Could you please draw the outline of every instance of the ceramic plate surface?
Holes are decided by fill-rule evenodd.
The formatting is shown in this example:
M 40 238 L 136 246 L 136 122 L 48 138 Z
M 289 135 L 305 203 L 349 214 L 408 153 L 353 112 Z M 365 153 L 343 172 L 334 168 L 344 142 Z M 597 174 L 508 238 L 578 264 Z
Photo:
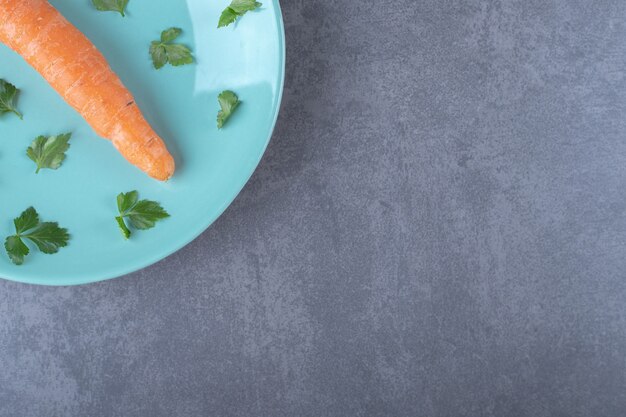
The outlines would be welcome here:
M 45 255 L 33 249 L 22 267 L 13 265 L 4 252 L 0 253 L 0 277 L 21 282 L 51 285 L 81 284 L 117 277 L 140 269 L 160 260 L 186 245 L 206 229 L 227 208 L 243 187 L 260 161 L 271 136 L 279 110 L 284 76 L 284 33 L 278 0 L 264 1 L 261 9 L 248 13 L 234 25 L 217 30 L 218 17 L 231 0 L 130 0 L 126 19 L 115 13 L 95 11 L 88 0 L 51 0 L 53 5 L 93 41 L 132 93 L 149 122 L 166 142 L 177 162 L 176 176 L 166 183 L 156 182 L 126 162 L 108 141 L 99 138 L 79 115 L 65 103 L 40 75 L 8 48 L 0 44 L 0 77 L 14 84 L 22 91 L 19 101 L 24 120 L 6 115 L 0 118 L 0 238 L 13 234 L 12 219 L 29 206 L 35 207 L 44 221 L 57 221 L 72 234 L 70 245 L 54 255 Z M 149 231 L 137 231 L 128 242 L 124 240 L 115 222 L 117 193 L 138 190 L 141 198 L 160 201 L 172 216 Z M 159 71 L 152 69 L 148 51 L 151 40 L 158 40 L 162 29 L 178 26 L 184 30 L 180 41 L 192 47 L 197 64 L 175 68 L 168 65 Z M 26 157 L 25 150 L 36 136 L 73 132 L 66 161 L 58 171 L 43 170 L 36 176 L 34 163 Z M 217 95 L 225 89 L 234 90 L 243 104 L 222 131 L 216 128 Z

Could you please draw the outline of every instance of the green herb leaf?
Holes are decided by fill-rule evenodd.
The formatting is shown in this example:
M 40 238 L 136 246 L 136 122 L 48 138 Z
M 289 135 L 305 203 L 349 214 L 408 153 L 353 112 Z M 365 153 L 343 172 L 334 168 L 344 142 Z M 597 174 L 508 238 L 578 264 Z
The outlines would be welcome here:
M 16 232 L 18 235 L 37 226 L 39 223 L 39 218 L 38 214 L 34 208 L 30 207 L 21 214 L 18 218 L 14 219 L 14 224 Z
M 126 225 L 123 217 L 119 216 L 115 218 L 120 229 L 120 230 L 127 241 L 129 239 L 131 235 L 131 231 L 130 230 Z
M 138 200 L 139 195 L 137 191 L 133 191 L 126 193 L 122 193 L 117 196 L 117 200 L 118 210 L 120 215 L 116 218 L 117 223 L 122 233 L 127 240 L 132 233 L 126 224 L 125 219 L 127 219 L 131 226 L 140 230 L 146 230 L 154 227 L 157 222 L 171 216 L 163 209 L 159 203 L 148 200 Z
M 231 7 L 227 7 L 222 13 L 219 20 L 218 24 L 218 28 L 225 27 L 235 22 L 239 14 L 232 9 Z
M 232 0 L 230 6 L 225 9 L 222 13 L 219 20 L 218 24 L 218 28 L 224 27 L 229 25 L 234 22 L 238 17 L 243 16 L 246 12 L 254 10 L 262 6 L 262 3 L 257 2 L 253 0 Z
M 193 63 L 194 59 L 191 51 L 186 45 L 171 43 L 180 36 L 182 30 L 178 28 L 171 28 L 162 32 L 160 41 L 153 41 L 150 46 L 150 53 L 153 63 L 155 69 L 160 69 L 168 63 L 174 66 L 179 66 Z
M 173 27 L 171 28 L 166 30 L 162 32 L 161 37 L 161 42 L 164 43 L 171 42 L 178 38 L 181 34 L 182 33 L 182 29 Z
M 125 14 L 125 10 L 129 1 L 130 0 L 91 0 L 96 9 L 100 11 L 112 11 L 119 12 L 124 18 Z
M 58 226 L 57 222 L 50 222 L 40 223 L 38 214 L 34 208 L 30 207 L 21 214 L 18 218 L 14 219 L 16 234 L 6 238 L 5 243 L 5 248 L 8 255 L 12 262 L 17 265 L 22 265 L 26 256 L 30 253 L 28 246 L 24 243 L 24 239 L 31 241 L 42 253 L 49 254 L 53 254 L 58 252 L 60 248 L 67 246 L 70 238 L 67 230 Z
M 29 234 L 22 236 L 32 241 L 38 248 L 42 252 L 46 254 L 53 254 L 58 252 L 61 247 L 66 247 L 69 240 L 69 235 L 67 230 L 59 227 L 56 222 L 46 222 L 38 224 L 40 225 L 29 233 Z
M 168 61 L 167 54 L 164 46 L 156 41 L 152 41 L 150 48 L 150 54 L 152 58 L 155 69 L 159 69 L 163 67 Z
M 187 47 L 183 45 L 177 44 L 172 44 L 170 45 L 166 45 L 164 46 L 167 57 L 170 64 L 174 66 L 180 66 L 193 63 L 194 61 L 191 51 Z
M 126 193 L 122 193 L 117 196 L 117 200 L 118 210 L 120 214 L 124 214 L 128 212 L 131 208 L 137 204 L 139 195 L 138 191 L 133 191 Z
M 21 113 L 17 109 L 17 101 L 19 96 L 20 90 L 18 89 L 12 84 L 4 80 L 0 79 L 0 115 L 7 113 L 12 113 L 16 115 L 21 119 L 23 118 Z
M 169 214 L 161 207 L 159 203 L 153 201 L 143 200 L 137 203 L 133 208 L 126 213 L 129 221 L 134 228 L 141 230 L 146 230 L 154 227 L 156 222 L 169 217 Z
M 220 130 L 239 105 L 241 103 L 235 93 L 227 90 L 222 92 L 218 97 L 218 101 L 220 105 L 221 109 L 218 113 L 217 120 L 217 125 Z
M 237 13 L 241 15 L 248 11 L 252 11 L 262 6 L 262 3 L 257 2 L 253 0 L 232 0 L 230 7 Z
M 40 136 L 35 139 L 27 150 L 27 155 L 32 161 L 36 163 L 37 167 L 36 174 L 43 168 L 56 170 L 61 166 L 66 157 L 65 152 L 70 148 L 69 142 L 72 133 L 62 134 L 63 135 L 44 137 L 46 136 Z
M 14 264 L 18 265 L 22 265 L 24 262 L 24 258 L 29 254 L 30 250 L 24 243 L 20 237 L 16 236 L 11 236 L 6 238 L 5 245 L 5 249 L 10 259 Z

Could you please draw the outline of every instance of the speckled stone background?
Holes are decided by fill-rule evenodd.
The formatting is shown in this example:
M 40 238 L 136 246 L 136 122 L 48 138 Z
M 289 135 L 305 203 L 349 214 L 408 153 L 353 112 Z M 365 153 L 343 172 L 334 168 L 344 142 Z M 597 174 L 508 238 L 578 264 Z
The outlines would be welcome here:
M 362 1 L 284 0 L 288 55 L 285 101 L 272 144 L 256 174 L 236 202 L 214 226 L 184 250 L 146 270 L 118 280 L 76 288 L 42 288 L 0 281 L 0 416 L 269 416 L 365 416 L 622 417 L 626 411 L 626 5 L 623 0 L 368 0 Z

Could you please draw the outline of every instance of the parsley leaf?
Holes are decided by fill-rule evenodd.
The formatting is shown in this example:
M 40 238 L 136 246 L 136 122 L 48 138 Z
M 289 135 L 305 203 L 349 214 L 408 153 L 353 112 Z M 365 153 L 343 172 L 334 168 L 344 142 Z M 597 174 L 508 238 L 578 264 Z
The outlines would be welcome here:
M 230 6 L 225 9 L 222 13 L 219 20 L 218 27 L 219 28 L 227 26 L 233 23 L 238 17 L 243 16 L 246 12 L 254 10 L 262 6 L 262 3 L 257 2 L 254 0 L 232 0 Z
M 127 240 L 131 235 L 131 231 L 124 220 L 127 219 L 131 226 L 139 230 L 145 230 L 153 228 L 156 222 L 171 216 L 163 209 L 159 203 L 148 200 L 139 200 L 139 194 L 136 190 L 126 193 L 120 193 L 117 197 L 118 210 L 120 215 L 115 218 L 123 235 Z
M 6 238 L 5 245 L 5 249 L 10 259 L 13 263 L 17 265 L 21 265 L 24 263 L 24 259 L 30 252 L 29 248 L 25 244 L 20 237 L 16 236 L 11 236 Z
M 15 234 L 6 238 L 5 243 L 5 248 L 8 255 L 12 262 L 17 265 L 22 265 L 26 256 L 30 253 L 29 247 L 24 243 L 24 239 L 31 241 L 43 254 L 53 254 L 58 252 L 60 248 L 67 246 L 70 238 L 67 229 L 60 228 L 56 222 L 48 222 L 40 223 L 38 214 L 34 208 L 30 207 L 21 214 L 18 218 L 14 219 Z
M 12 84 L 4 80 L 0 79 L 0 115 L 7 113 L 12 113 L 16 115 L 21 119 L 23 118 L 21 113 L 17 109 L 17 99 L 18 99 L 20 90 L 18 89 Z
M 237 13 L 241 15 L 248 11 L 252 11 L 262 6 L 262 3 L 257 2 L 253 0 L 232 0 L 230 7 L 232 9 Z
M 236 21 L 237 17 L 239 17 L 239 16 L 231 7 L 227 7 L 222 13 L 219 20 L 218 27 L 218 28 L 225 27 L 231 24 Z
M 36 174 L 43 168 L 52 169 L 56 170 L 61 166 L 66 157 L 65 153 L 70 147 L 69 143 L 68 143 L 71 137 L 71 132 L 63 135 L 44 137 L 46 136 L 40 136 L 35 139 L 27 150 L 27 155 L 32 161 L 36 163 L 37 167 Z
M 129 0 L 92 0 L 92 3 L 98 11 L 115 11 L 120 13 L 123 18 L 125 15 L 125 10 Z
M 20 234 L 35 227 L 39 224 L 39 217 L 37 212 L 31 207 L 24 211 L 18 218 L 14 219 L 14 224 L 17 234 Z
M 220 105 L 221 109 L 218 113 L 217 120 L 217 125 L 220 130 L 236 109 L 241 103 L 235 93 L 227 90 L 222 92 L 218 97 L 218 101 Z
M 170 28 L 162 32 L 160 41 L 152 41 L 150 48 L 150 53 L 153 63 L 155 69 L 159 69 L 168 63 L 174 66 L 179 66 L 193 63 L 194 59 L 191 51 L 186 45 L 171 43 L 180 36 L 182 30 L 178 28 Z
M 181 35 L 182 31 L 182 29 L 173 27 L 163 31 L 161 35 L 161 42 L 164 43 L 171 42 L 173 41 Z

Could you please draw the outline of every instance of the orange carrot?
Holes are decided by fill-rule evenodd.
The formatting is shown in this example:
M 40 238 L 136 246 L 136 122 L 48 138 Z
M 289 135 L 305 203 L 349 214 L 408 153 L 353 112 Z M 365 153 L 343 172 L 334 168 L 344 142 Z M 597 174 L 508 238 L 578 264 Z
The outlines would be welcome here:
M 86 37 L 45 0 L 0 0 L 0 41 L 18 53 L 47 80 L 66 102 L 79 112 L 98 135 L 111 140 L 113 144 L 126 159 L 155 179 L 167 180 L 174 174 L 175 164 L 163 141 L 153 130 L 143 116 L 132 95 L 124 86 L 119 78 L 110 68 L 105 58 Z

